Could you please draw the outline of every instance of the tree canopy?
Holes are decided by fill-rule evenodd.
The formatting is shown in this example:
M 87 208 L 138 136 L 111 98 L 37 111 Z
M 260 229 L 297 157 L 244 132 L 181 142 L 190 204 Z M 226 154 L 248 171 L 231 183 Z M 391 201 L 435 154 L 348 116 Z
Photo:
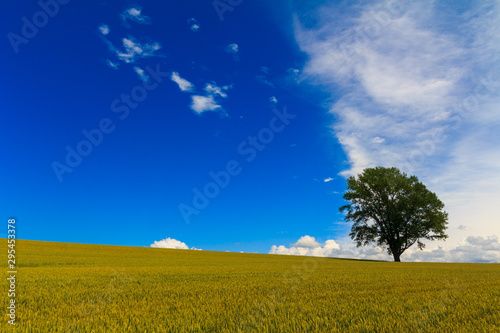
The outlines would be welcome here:
M 416 243 L 419 249 L 423 249 L 425 245 L 422 240 L 443 240 L 448 237 L 445 232 L 447 223 L 448 215 L 444 210 L 444 204 L 438 199 L 437 195 L 429 190 L 414 176 L 409 177 L 396 168 L 375 167 L 366 169 L 356 177 L 350 176 L 347 181 L 347 190 L 343 197 L 349 203 L 339 208 L 341 212 L 346 211 L 345 222 L 353 222 L 350 237 L 357 242 L 358 247 L 374 243 L 383 248 L 387 248 L 388 253 L 394 257 L 394 261 L 400 261 L 401 254 Z

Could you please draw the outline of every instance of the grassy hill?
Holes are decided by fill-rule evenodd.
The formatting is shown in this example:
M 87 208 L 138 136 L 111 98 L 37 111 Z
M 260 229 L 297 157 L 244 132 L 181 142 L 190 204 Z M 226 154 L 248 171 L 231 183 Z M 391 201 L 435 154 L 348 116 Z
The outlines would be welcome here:
M 204 251 L 93 245 L 16 240 L 16 260 L 18 265 L 16 303 L 17 309 L 16 332 L 420 332 L 500 332 L 500 264 L 397 263 L 256 254 L 227 253 Z M 5 293 L 3 304 L 7 306 L 7 298 Z

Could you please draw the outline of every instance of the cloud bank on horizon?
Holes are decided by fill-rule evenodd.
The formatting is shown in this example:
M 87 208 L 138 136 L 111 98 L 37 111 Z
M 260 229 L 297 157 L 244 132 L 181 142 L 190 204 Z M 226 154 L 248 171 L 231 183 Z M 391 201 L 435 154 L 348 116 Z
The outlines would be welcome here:
M 485 238 L 469 236 L 459 244 L 450 250 L 446 250 L 441 247 L 431 250 L 425 250 L 421 251 L 415 248 L 408 249 L 402 256 L 403 261 L 414 262 L 469 262 L 496 263 L 500 254 L 500 245 L 499 238 L 495 236 L 490 236 Z M 308 235 L 301 237 L 294 243 L 289 246 L 281 245 L 277 246 L 273 245 L 268 254 L 326 257 L 353 259 L 362 259 L 392 261 L 392 256 L 388 255 L 384 249 L 377 247 L 362 247 L 358 248 L 348 239 L 343 239 L 338 242 L 332 239 L 328 239 L 322 244 L 313 237 Z M 156 248 L 201 250 L 194 247 L 190 247 L 184 242 L 168 237 L 159 241 L 154 241 L 149 247 Z
M 348 157 L 349 168 L 339 173 L 345 177 L 357 174 L 366 167 L 380 166 L 395 166 L 408 173 L 416 175 L 444 201 L 449 215 L 448 241 L 429 244 L 435 251 L 448 251 L 446 258 L 465 258 L 457 250 L 477 246 L 475 237 L 480 237 L 486 242 L 497 242 L 500 234 L 500 193 L 497 188 L 500 183 L 500 134 L 498 127 L 500 120 L 500 25 L 500 5 L 493 1 L 470 4 L 470 8 L 462 12 L 437 2 L 422 4 L 406 1 L 385 1 L 372 4 L 322 6 L 315 15 L 295 18 L 295 36 L 300 48 L 309 56 L 300 79 L 320 89 L 333 101 L 329 110 L 337 120 L 332 124 L 333 133 Z M 490 255 L 486 253 L 484 258 L 477 257 L 473 260 L 489 260 Z M 500 263 L 500 252 L 494 258 Z
M 497 263 L 500 256 L 500 244 L 498 236 L 480 237 L 469 236 L 454 247 L 447 249 L 440 247 L 430 250 L 425 249 L 421 251 L 415 247 L 407 250 L 402 256 L 402 261 L 417 262 L 466 262 Z M 273 245 L 268 254 L 294 255 L 342 258 L 350 258 L 376 260 L 392 261 L 392 258 L 383 248 L 366 246 L 357 248 L 350 239 L 343 239 L 338 242 L 332 239 L 327 239 L 324 244 L 317 242 L 315 238 L 307 235 L 300 238 L 297 242 L 292 244 L 288 247 L 283 245 Z

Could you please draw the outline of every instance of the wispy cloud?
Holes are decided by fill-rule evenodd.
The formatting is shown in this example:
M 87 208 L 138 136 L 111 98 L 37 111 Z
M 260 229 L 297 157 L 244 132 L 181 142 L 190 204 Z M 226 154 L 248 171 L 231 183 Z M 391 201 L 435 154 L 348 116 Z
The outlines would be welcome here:
M 237 54 L 239 52 L 239 48 L 238 44 L 234 43 L 230 44 L 226 47 L 226 52 L 232 54 Z
M 346 154 L 351 167 L 340 173 L 345 176 L 357 174 L 364 168 L 377 165 L 394 166 L 416 175 L 443 199 L 450 214 L 450 242 L 456 244 L 469 233 L 485 237 L 491 233 L 500 234 L 500 226 L 496 220 L 500 213 L 500 206 L 492 203 L 500 201 L 500 193 L 496 190 L 500 185 L 500 145 L 491 143 L 500 141 L 500 83 L 496 81 L 500 74 L 500 6 L 496 1 L 485 4 L 474 3 L 469 11 L 463 13 L 453 12 L 454 8 L 438 9 L 436 2 L 430 5 L 408 2 L 395 6 L 395 2 L 387 1 L 374 4 L 352 6 L 340 16 L 338 7 L 322 7 L 315 23 L 296 21 L 296 40 L 309 59 L 300 76 L 325 91 L 330 92 L 334 102 L 330 110 L 338 119 L 332 126 L 336 137 Z M 456 227 L 460 225 L 467 226 L 467 231 Z
M 107 46 L 109 51 L 119 60 L 125 63 L 133 63 L 142 58 L 146 58 L 156 56 L 160 56 L 157 52 L 161 49 L 161 45 L 157 42 L 145 41 L 139 41 L 133 37 L 122 38 L 122 48 L 118 48 L 112 43 L 104 36 L 100 37 Z
M 290 82 L 294 84 L 298 83 L 300 80 L 300 70 L 296 68 L 288 68 L 286 72 L 287 72 L 286 81 Z
M 225 91 L 229 89 L 227 88 L 229 87 L 225 86 L 221 88 L 219 87 L 214 83 L 207 83 L 204 89 L 209 95 L 218 96 L 225 98 L 227 97 L 227 93 Z
M 335 180 L 333 179 L 335 178 L 330 177 L 327 178 L 323 180 L 325 183 Z
M 194 87 L 191 82 L 179 76 L 180 75 L 176 72 L 173 72 L 171 75 L 171 80 L 175 82 L 179 86 L 180 90 L 184 92 L 188 92 L 192 91 Z
M 115 69 L 115 70 L 119 68 L 119 64 L 117 63 L 115 63 L 108 59 L 106 59 L 106 63 L 110 68 Z
M 142 81 L 147 82 L 148 82 L 150 78 L 146 73 L 145 75 L 145 71 L 139 67 L 135 66 L 133 68 L 134 70 Z
M 104 35 L 108 35 L 110 31 L 110 29 L 108 25 L 104 24 L 103 24 L 98 27 L 98 28 L 101 34 Z
M 117 58 L 126 63 L 134 63 L 137 59 L 142 58 L 146 58 L 156 56 L 157 51 L 161 49 L 161 45 L 157 42 L 138 42 L 133 36 L 128 38 L 122 38 L 123 49 L 117 49 L 113 47 L 111 50 L 114 51 Z
M 190 26 L 190 29 L 194 32 L 198 32 L 200 28 L 200 26 L 196 19 L 195 18 L 191 18 L 187 21 Z
M 270 103 L 274 105 L 278 103 L 278 101 L 276 97 L 275 96 L 271 96 L 269 99 Z
M 111 52 L 116 59 L 124 63 L 131 64 L 135 63 L 140 59 L 159 56 L 158 52 L 161 48 L 161 45 L 157 42 L 152 41 L 148 39 L 144 40 L 144 39 L 139 40 L 133 37 L 129 36 L 121 39 L 122 45 L 117 47 L 106 37 L 110 32 L 109 26 L 105 24 L 101 24 L 98 28 L 101 34 L 100 37 L 103 42 L 107 45 L 109 52 Z M 136 5 L 124 11 L 120 16 L 125 24 L 126 27 L 130 27 L 126 23 L 127 20 L 131 20 L 143 24 L 151 24 L 151 19 L 150 18 L 141 14 L 142 7 Z M 134 65 L 133 69 L 140 79 L 146 82 L 150 79 L 149 78 L 140 67 Z M 114 60 L 106 59 L 106 64 L 111 68 L 117 70 L 119 67 L 119 62 Z
M 225 51 L 233 56 L 233 60 L 236 62 L 239 62 L 240 58 L 239 57 L 239 48 L 238 44 L 234 43 L 226 46 Z
M 274 84 L 273 83 L 269 81 L 268 77 L 269 73 L 269 68 L 264 66 L 263 65 L 260 69 L 260 73 L 256 76 L 256 80 L 262 84 L 270 87 L 274 88 Z
M 140 6 L 134 6 L 123 11 L 121 15 L 122 20 L 125 22 L 128 20 L 133 21 L 140 24 L 151 24 L 152 22 L 151 18 L 148 16 L 142 15 L 142 7 Z

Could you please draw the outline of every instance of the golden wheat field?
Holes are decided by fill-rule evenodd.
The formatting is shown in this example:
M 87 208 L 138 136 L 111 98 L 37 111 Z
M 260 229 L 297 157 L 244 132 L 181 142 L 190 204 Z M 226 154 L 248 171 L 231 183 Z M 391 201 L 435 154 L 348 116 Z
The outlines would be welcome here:
M 338 259 L 149 248 L 92 245 L 17 240 L 16 245 L 16 259 L 18 267 L 16 293 L 16 332 L 500 332 L 500 264 L 487 264 L 402 263 L 346 260 Z M 4 314 L 3 331 L 12 331 Z

